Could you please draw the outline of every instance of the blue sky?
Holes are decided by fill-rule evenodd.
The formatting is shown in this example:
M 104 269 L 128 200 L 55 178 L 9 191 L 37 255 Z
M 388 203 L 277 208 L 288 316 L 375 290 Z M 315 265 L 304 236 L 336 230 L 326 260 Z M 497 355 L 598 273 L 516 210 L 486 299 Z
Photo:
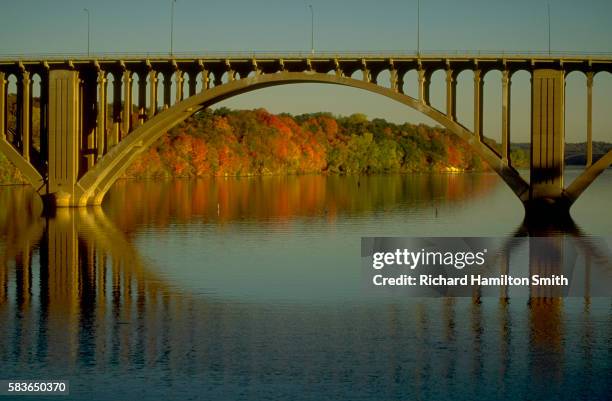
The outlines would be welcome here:
M 416 0 L 381 0 L 376 2 L 359 0 L 254 0 L 215 1 L 195 0 L 177 0 L 175 7 L 174 51 L 281 50 L 308 50 L 310 46 L 310 13 L 306 4 L 313 4 L 315 15 L 315 48 L 319 50 L 411 50 L 416 48 Z M 31 0 L 5 1 L 0 14 L 0 53 L 85 52 L 87 45 L 87 19 L 84 6 L 91 11 L 91 52 L 167 52 L 169 48 L 171 0 L 108 0 L 103 2 L 86 0 Z M 421 48 L 425 50 L 546 50 L 548 45 L 547 0 L 464 0 L 421 0 Z M 293 85 L 258 91 L 226 101 L 224 105 L 241 108 L 265 107 L 274 112 L 286 111 L 294 113 L 325 111 L 341 114 L 362 112 L 371 117 L 381 117 L 396 121 L 426 122 L 417 114 L 378 96 L 351 89 L 312 85 Z M 552 50 L 612 52 L 612 0 L 590 1 L 551 0 Z M 584 135 L 584 79 L 576 74 L 568 82 L 568 140 L 581 140 Z M 595 103 L 595 139 L 612 139 L 606 127 L 612 127 L 608 117 L 612 104 L 607 94 L 612 94 L 612 77 L 601 74 L 596 80 Z M 528 77 L 517 77 L 513 87 L 513 137 L 517 140 L 527 140 L 529 128 L 526 104 L 529 100 Z M 499 111 L 494 108 L 500 101 L 498 76 L 488 76 L 485 91 L 485 130 L 492 138 L 499 135 Z M 459 93 L 459 119 L 469 120 L 472 104 Z M 442 85 L 434 79 L 432 95 L 434 104 L 443 102 Z M 459 87 L 468 89 L 471 76 L 460 77 Z

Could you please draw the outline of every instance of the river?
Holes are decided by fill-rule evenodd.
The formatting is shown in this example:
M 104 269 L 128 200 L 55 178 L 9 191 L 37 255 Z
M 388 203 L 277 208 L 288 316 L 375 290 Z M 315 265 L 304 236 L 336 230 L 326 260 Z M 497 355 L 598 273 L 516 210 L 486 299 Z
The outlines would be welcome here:
M 521 203 L 494 173 L 430 174 L 355 177 L 287 176 L 160 181 L 120 181 L 112 188 L 101 208 L 58 210 L 55 216 L 41 217 L 41 204 L 29 187 L 0 187 L 0 379 L 69 379 L 71 400 L 167 399 L 246 400 L 480 400 L 503 399 L 607 400 L 611 392 L 611 299 L 584 297 L 532 302 L 525 298 L 411 298 L 365 293 L 360 264 L 360 238 L 366 236 L 485 236 L 510 237 L 530 231 L 521 225 L 523 214 Z M 549 234 L 578 238 L 612 237 L 612 171 L 608 170 L 587 190 L 572 209 L 573 225 L 550 230 Z M 570 180 L 578 171 L 568 171 Z

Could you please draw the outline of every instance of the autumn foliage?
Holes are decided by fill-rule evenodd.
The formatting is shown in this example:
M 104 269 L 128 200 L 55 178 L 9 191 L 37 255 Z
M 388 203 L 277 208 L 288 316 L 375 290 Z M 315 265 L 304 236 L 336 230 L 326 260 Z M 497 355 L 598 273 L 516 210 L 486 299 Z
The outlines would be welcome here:
M 434 128 L 423 125 L 393 124 L 381 119 L 368 120 L 364 115 L 357 114 L 347 117 L 335 117 L 330 114 L 321 113 L 296 116 L 272 114 L 263 109 L 244 111 L 234 111 L 223 108 L 214 111 L 208 110 L 200 112 L 162 136 L 155 145 L 141 155 L 127 171 L 126 176 L 135 178 L 172 177 L 233 176 L 321 173 L 356 174 L 403 172 L 448 171 L 480 170 L 484 167 L 479 158 L 471 153 L 465 144 L 441 128 Z

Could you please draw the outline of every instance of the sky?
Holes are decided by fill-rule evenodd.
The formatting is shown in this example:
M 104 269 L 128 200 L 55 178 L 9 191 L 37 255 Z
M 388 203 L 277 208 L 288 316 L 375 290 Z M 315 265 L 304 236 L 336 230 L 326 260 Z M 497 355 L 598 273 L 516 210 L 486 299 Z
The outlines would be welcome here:
M 311 17 L 307 4 L 313 5 L 315 49 L 331 51 L 413 51 L 417 46 L 417 0 L 282 0 L 235 0 L 231 1 L 177 0 L 174 6 L 174 50 L 194 52 L 219 51 L 306 51 L 310 49 Z M 547 3 L 551 11 L 551 49 L 557 51 L 612 52 L 612 0 L 573 0 L 420 0 L 420 46 L 422 50 L 454 50 L 545 51 L 548 46 Z M 170 45 L 171 0 L 107 0 L 103 2 L 90 0 L 0 0 L 0 55 L 49 52 L 66 53 L 87 51 L 87 15 L 83 9 L 88 7 L 91 17 L 91 52 L 168 52 Z M 264 89 L 224 101 L 220 106 L 249 109 L 263 107 L 273 112 L 301 113 L 323 111 L 344 115 L 363 113 L 372 118 L 379 117 L 398 122 L 430 122 L 416 112 L 383 97 L 355 89 L 313 84 L 300 84 Z M 566 128 L 568 142 L 583 141 L 585 136 L 586 93 L 584 76 L 573 74 L 568 78 Z M 612 112 L 612 75 L 603 73 L 596 76 L 594 99 L 594 139 L 612 141 Z M 512 141 L 527 141 L 529 136 L 529 76 L 518 74 L 512 84 Z M 490 73 L 485 78 L 485 134 L 496 139 L 501 136 L 501 83 L 499 73 Z M 458 119 L 468 127 L 472 127 L 471 73 L 464 73 L 458 79 Z M 432 104 L 444 106 L 444 77 L 436 75 L 432 81 Z M 417 83 L 407 76 L 407 93 L 413 94 Z

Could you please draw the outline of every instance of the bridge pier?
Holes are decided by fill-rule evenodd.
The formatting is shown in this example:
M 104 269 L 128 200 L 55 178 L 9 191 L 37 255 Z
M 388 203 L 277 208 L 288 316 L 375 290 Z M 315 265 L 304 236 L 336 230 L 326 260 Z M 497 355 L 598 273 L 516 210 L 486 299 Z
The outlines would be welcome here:
M 570 214 L 570 209 L 572 204 L 568 199 L 561 197 L 556 198 L 542 198 L 530 200 L 523 202 L 525 213 L 523 224 L 530 227 L 547 227 L 552 224 L 556 227 L 563 227 L 567 225 L 573 225 L 573 221 Z
M 48 155 L 48 181 L 46 191 L 43 195 L 43 202 L 46 208 L 74 206 L 84 206 L 86 202 L 81 199 L 77 182 L 80 156 L 79 147 L 80 129 L 79 125 L 80 99 L 80 91 L 79 72 L 71 70 L 51 70 L 49 74 L 49 121 L 48 130 L 49 134 Z
M 524 202 L 526 213 L 526 220 L 535 223 L 539 221 L 562 220 L 571 219 L 569 212 L 572 203 L 564 194 L 564 94 L 565 82 L 564 71 L 549 69 L 535 69 L 532 76 L 531 160 L 529 197 Z

